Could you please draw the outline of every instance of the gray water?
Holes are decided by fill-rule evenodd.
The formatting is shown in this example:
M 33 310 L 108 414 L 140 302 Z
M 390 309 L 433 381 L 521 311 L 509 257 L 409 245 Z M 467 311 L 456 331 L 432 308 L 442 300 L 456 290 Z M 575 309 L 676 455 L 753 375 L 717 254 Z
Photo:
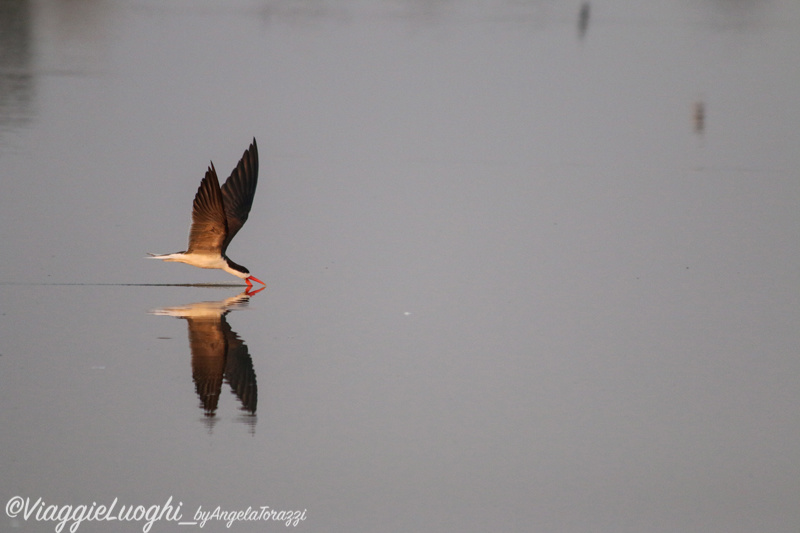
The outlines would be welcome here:
M 198 509 L 305 511 L 291 531 L 794 532 L 800 527 L 800 238 L 800 68 L 800 4 L 792 0 L 715 0 L 633 3 L 490 0 L 152 2 L 154 1 L 0 1 L 0 504 L 0 531 L 54 531 L 59 522 L 45 519 L 45 506 L 178 506 L 182 521 L 193 521 Z M 185 250 L 192 198 L 210 160 L 225 177 L 254 136 L 259 144 L 262 171 L 252 214 L 228 252 L 268 286 L 250 299 L 228 274 L 144 259 L 146 253 Z M 209 520 L 202 531 L 284 531 L 285 522 Z M 78 522 L 78 531 L 144 531 L 147 519 L 125 522 Z M 200 527 L 162 519 L 150 531 L 193 531 Z M 17 495 L 41 514 L 12 517 Z M 206 318 L 181 318 L 205 305 Z

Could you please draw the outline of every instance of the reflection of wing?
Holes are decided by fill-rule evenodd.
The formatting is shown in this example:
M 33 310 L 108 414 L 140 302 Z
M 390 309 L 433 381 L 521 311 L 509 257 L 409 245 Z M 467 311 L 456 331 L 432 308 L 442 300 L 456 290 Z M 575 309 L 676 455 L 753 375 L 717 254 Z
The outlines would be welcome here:
M 242 404 L 242 409 L 255 415 L 257 404 L 257 382 L 252 360 L 247 347 L 230 327 L 223 317 L 222 329 L 224 330 L 227 343 L 227 358 L 225 366 L 225 379 L 230 385 L 232 390 Z
M 188 325 L 190 346 L 192 357 L 191 361 L 193 377 L 198 395 L 206 416 L 213 417 L 217 408 L 224 372 L 227 347 L 227 342 L 222 329 L 222 322 L 229 329 L 227 323 L 223 317 L 219 316 L 215 318 L 196 318 L 186 317 Z

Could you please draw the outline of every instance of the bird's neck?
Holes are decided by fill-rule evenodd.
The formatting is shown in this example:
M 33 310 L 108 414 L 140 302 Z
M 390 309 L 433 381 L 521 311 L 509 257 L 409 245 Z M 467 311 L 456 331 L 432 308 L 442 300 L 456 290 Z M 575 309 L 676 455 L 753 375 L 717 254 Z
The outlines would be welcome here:
M 222 256 L 225 262 L 225 266 L 223 268 L 225 271 L 240 278 L 245 279 L 250 275 L 249 270 L 242 266 L 230 260 L 227 256 Z

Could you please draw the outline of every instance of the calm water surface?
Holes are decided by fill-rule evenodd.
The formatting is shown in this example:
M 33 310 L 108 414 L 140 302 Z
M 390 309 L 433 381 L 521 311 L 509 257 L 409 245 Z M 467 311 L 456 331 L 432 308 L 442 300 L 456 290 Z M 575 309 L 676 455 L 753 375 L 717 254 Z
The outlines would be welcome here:
M 0 531 L 54 531 L 58 523 L 12 512 L 16 496 L 57 506 L 179 506 L 182 521 L 194 521 L 197 509 L 306 511 L 294 528 L 307 531 L 796 532 L 800 521 L 800 327 L 800 178 L 800 70 L 791 67 L 800 53 L 800 8 L 794 1 L 712 0 L 632 7 L 627 2 L 399 1 L 76 2 L 0 1 L 0 454 Z M 146 253 L 184 250 L 192 198 L 210 160 L 226 176 L 254 135 L 261 152 L 261 178 L 252 214 L 228 252 L 269 286 L 249 297 L 230 275 L 144 259 Z M 284 521 L 210 521 L 203 531 L 284 531 Z M 151 531 L 192 531 L 199 527 L 164 518 Z M 116 531 L 143 531 L 147 519 L 111 524 Z M 82 522 L 78 531 L 108 531 L 108 523 Z

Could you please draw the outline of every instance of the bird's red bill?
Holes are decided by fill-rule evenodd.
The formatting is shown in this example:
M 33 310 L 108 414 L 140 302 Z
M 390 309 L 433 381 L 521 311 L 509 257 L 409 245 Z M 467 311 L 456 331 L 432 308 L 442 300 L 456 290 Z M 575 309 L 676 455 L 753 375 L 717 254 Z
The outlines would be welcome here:
M 264 282 L 257 278 L 253 276 L 250 276 L 245 279 L 248 287 L 252 286 L 252 281 L 258 282 L 259 283 L 263 285 L 267 285 Z

